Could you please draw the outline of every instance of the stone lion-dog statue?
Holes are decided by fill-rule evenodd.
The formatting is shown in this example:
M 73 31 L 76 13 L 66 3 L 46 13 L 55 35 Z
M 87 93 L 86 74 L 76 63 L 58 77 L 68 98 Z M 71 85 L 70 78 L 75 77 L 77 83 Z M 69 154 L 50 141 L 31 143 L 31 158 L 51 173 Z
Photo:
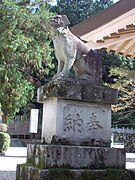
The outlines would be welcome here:
M 71 68 L 73 67 L 74 70 L 77 77 L 80 78 L 88 80 L 94 83 L 97 83 L 101 81 L 102 72 L 101 67 L 101 62 L 98 54 L 96 50 L 93 50 L 86 44 L 77 37 L 74 35 L 72 33 L 69 29 L 68 26 L 70 23 L 66 15 L 57 15 L 49 18 L 48 22 L 50 34 L 53 41 L 55 53 L 55 55 L 58 61 L 58 65 L 57 74 L 52 78 L 55 79 L 59 79 L 64 77 L 68 77 Z

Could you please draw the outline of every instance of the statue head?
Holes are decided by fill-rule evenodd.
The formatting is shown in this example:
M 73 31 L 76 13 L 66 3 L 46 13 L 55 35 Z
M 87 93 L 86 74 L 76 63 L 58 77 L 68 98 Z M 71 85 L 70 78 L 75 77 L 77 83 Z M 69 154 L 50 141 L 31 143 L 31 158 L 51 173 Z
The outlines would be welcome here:
M 66 28 L 70 23 L 66 15 L 58 15 L 50 17 L 48 23 L 50 28 L 54 28 L 65 27 Z

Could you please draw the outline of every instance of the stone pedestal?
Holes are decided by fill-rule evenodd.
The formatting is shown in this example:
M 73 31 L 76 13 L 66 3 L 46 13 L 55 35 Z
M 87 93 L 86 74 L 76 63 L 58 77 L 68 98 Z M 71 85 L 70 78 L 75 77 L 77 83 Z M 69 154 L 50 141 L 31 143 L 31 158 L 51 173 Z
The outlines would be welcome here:
M 119 169 L 125 168 L 125 162 L 126 158 L 124 149 L 115 149 L 107 147 L 100 147 L 80 146 L 60 145 L 28 145 L 27 163 L 33 164 L 34 166 L 46 169 L 53 167 L 69 167 L 72 169 L 101 169 L 113 167 L 114 168 L 121 168 Z
M 56 178 L 57 171 L 53 174 L 55 178 L 52 178 L 52 174 L 50 174 L 50 170 L 57 167 L 58 169 L 58 174 L 61 168 L 68 168 L 72 171 L 67 172 L 72 174 L 72 179 L 70 176 L 69 180 L 77 180 L 82 178 L 84 176 L 81 174 L 87 174 L 89 171 L 89 179 L 93 179 L 97 176 L 90 175 L 92 169 L 98 170 L 93 173 L 97 174 L 104 171 L 106 175 L 108 171 L 102 169 L 111 168 L 125 168 L 126 157 L 124 149 L 114 149 L 110 148 L 111 132 L 111 104 L 116 103 L 117 99 L 117 91 L 114 89 L 102 86 L 99 86 L 91 84 L 87 81 L 75 79 L 64 79 L 57 81 L 53 81 L 46 85 L 38 89 L 38 102 L 43 103 L 43 110 L 42 133 L 42 140 L 43 144 L 35 145 L 28 145 L 27 164 L 31 164 L 29 167 L 23 166 L 18 165 L 17 172 L 17 180 L 21 180 L 21 176 L 24 174 L 29 174 L 26 176 L 40 180 L 47 179 L 52 180 Z M 108 179 L 105 180 L 110 180 L 110 177 L 108 173 Z M 123 175 L 118 179 L 123 179 Z M 38 170 L 37 167 L 41 169 L 43 170 Z
M 70 145 L 83 145 L 108 147 L 110 146 L 111 132 L 111 104 L 116 103 L 117 95 L 117 91 L 113 89 L 107 87 L 99 86 L 95 86 L 90 84 L 86 81 L 79 80 L 75 80 L 67 79 L 69 80 L 54 81 L 47 85 L 40 88 L 38 91 L 39 102 L 43 102 L 43 111 L 42 134 L 42 138 L 46 143 L 50 144 L 50 143 Z
M 111 122 L 111 109 L 109 104 L 92 103 L 72 100 L 68 100 L 56 98 L 50 98 L 44 102 L 43 109 L 42 135 L 42 137 L 46 143 L 51 144 L 49 143 L 62 144 L 79 145 L 102 146 L 110 146 Z

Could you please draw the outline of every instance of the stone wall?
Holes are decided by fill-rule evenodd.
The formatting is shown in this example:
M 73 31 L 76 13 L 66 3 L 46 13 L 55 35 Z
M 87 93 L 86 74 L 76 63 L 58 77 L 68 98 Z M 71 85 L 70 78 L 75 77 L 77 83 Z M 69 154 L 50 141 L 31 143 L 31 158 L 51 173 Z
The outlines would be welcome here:
M 113 133 L 113 143 L 124 143 L 124 147 L 125 147 L 127 153 L 135 153 L 135 134 L 123 133 Z
M 124 137 L 124 144 L 126 151 L 126 152 L 131 153 L 135 153 L 135 134 L 126 134 Z

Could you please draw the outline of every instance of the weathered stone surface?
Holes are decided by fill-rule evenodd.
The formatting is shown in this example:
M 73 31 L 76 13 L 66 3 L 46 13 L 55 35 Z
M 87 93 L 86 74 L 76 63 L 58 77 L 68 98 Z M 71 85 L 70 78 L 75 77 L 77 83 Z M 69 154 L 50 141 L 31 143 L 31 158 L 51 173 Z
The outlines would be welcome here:
M 102 146 L 110 146 L 111 132 L 111 109 L 110 105 L 106 104 L 101 104 L 85 102 L 78 101 L 66 100 L 55 98 L 50 98 L 45 101 L 43 105 L 43 110 L 42 131 L 42 140 L 43 138 L 46 143 L 64 144 L 81 145 Z
M 35 167 L 30 166 L 18 165 L 17 164 L 16 179 L 17 180 L 45 180 L 45 175 L 46 177 L 47 171 L 45 170 L 41 170 Z
M 26 166 L 18 165 L 17 168 L 17 173 L 16 180 L 87 180 L 85 179 L 90 180 L 134 180 L 135 178 L 135 173 L 131 171 L 127 170 L 110 169 L 102 170 L 76 170 L 71 170 L 63 168 L 54 168 L 49 170 L 47 169 L 43 169 L 41 170 L 35 167 L 30 166 Z
M 112 167 L 125 168 L 126 157 L 124 149 L 116 149 L 104 147 L 98 147 L 78 146 L 72 146 L 52 145 L 34 145 L 30 144 L 28 146 L 27 163 L 43 168 L 49 168 L 54 166 L 59 167 L 64 166 L 68 166 L 72 168 L 83 168 L 87 169 L 91 168 L 100 169 L 98 168 Z
M 115 104 L 117 101 L 117 91 L 118 90 L 103 86 L 92 85 L 89 81 L 76 79 L 74 78 L 75 79 L 66 78 L 68 79 L 63 79 L 56 81 L 51 81 L 50 83 L 43 86 L 38 89 L 38 102 L 42 102 L 42 103 L 48 98 L 52 97 L 56 97 L 65 99 L 76 100 L 87 102 L 93 102 L 109 104 Z
M 49 18 L 48 25 L 50 32 L 54 45 L 55 52 L 56 58 L 58 61 L 58 65 L 57 74 L 52 78 L 54 79 L 58 79 L 60 78 L 69 76 L 70 69 L 73 67 L 76 75 L 77 77 L 89 80 L 92 83 L 97 84 L 101 84 L 102 74 L 101 59 L 97 50 L 93 50 L 86 44 L 77 37 L 72 34 L 68 28 L 69 23 L 70 24 L 68 19 L 67 16 L 63 15 L 57 15 Z

